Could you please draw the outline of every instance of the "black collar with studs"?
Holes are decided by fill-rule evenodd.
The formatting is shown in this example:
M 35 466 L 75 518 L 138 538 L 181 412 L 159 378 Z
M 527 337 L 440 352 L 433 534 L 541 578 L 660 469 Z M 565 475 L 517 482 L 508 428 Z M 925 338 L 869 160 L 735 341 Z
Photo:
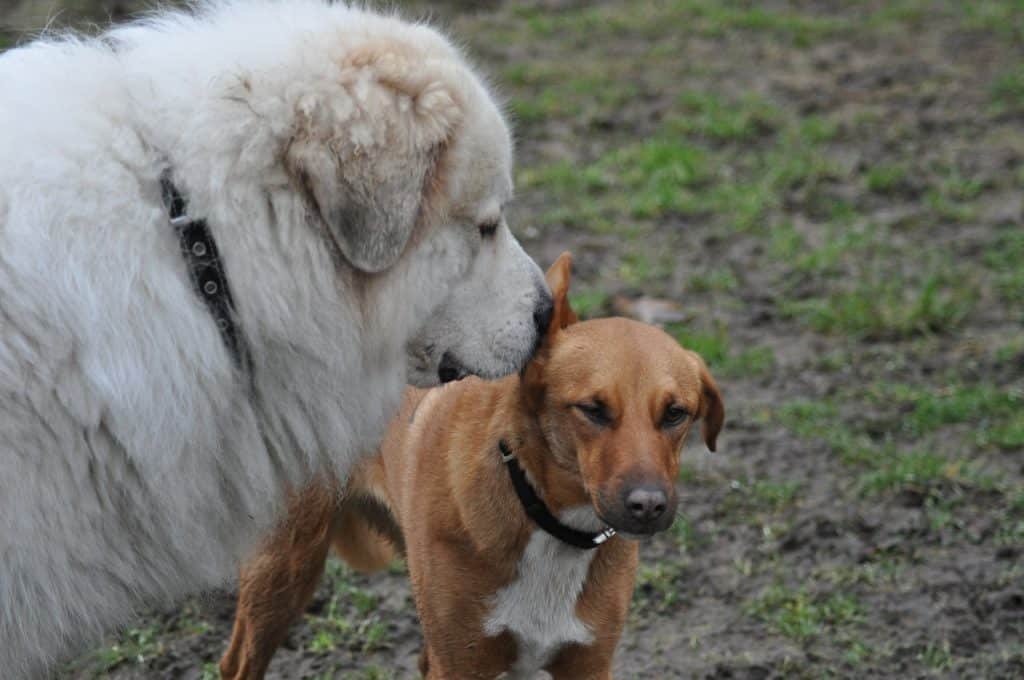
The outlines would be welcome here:
M 177 233 L 182 253 L 189 270 L 189 274 L 196 292 L 208 309 L 237 367 L 249 368 L 249 358 L 236 322 L 235 306 L 215 241 L 205 219 L 193 219 L 188 216 L 186 200 L 171 180 L 169 173 L 164 172 L 160 180 L 163 201 L 168 213 L 170 223 Z
M 538 495 L 530 483 L 507 443 L 502 439 L 498 445 L 500 455 L 509 472 L 514 489 L 526 513 L 542 530 L 561 541 L 574 547 L 587 550 L 596 548 L 616 534 L 615 530 L 609 527 L 599 532 L 591 533 L 578 530 L 564 524 L 553 515 Z

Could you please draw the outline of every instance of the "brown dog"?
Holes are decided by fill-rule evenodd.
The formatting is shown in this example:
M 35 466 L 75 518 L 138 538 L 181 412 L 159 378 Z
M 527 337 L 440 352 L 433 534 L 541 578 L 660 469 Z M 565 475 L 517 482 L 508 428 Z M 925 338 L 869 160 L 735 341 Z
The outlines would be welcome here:
M 577 322 L 567 300 L 570 260 L 564 253 L 546 275 L 555 299 L 554 315 L 542 348 L 522 376 L 489 383 L 472 378 L 431 391 L 410 391 L 378 454 L 355 472 L 342 503 L 329 483 L 310 488 L 293 499 L 288 519 L 243 572 L 235 630 L 220 667 L 224 678 L 260 678 L 291 623 L 301 613 L 313 593 L 332 541 L 343 558 L 358 569 L 386 566 L 396 550 L 405 553 L 426 641 L 420 667 L 426 678 L 531 677 L 543 668 L 555 678 L 610 678 L 613 656 L 631 600 L 638 555 L 637 544 L 621 535 L 645 536 L 670 527 L 675 514 L 679 452 L 690 426 L 700 418 L 705 442 L 712 451 L 725 414 L 720 394 L 702 360 L 659 329 L 623 318 Z

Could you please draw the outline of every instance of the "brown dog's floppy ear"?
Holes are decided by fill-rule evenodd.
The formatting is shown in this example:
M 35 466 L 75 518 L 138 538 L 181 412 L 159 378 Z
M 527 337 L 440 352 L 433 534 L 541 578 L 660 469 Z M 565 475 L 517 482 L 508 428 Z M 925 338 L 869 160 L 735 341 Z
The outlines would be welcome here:
M 694 354 L 698 359 L 700 366 L 700 376 L 702 392 L 701 399 L 702 436 L 709 450 L 713 452 L 716 450 L 716 443 L 717 437 L 723 425 L 725 414 L 724 405 L 719 388 L 703 361 L 698 355 Z
M 286 153 L 286 164 L 293 181 L 312 204 L 342 255 L 357 269 L 373 274 L 393 266 L 403 251 L 430 194 L 437 192 L 441 182 L 439 166 L 453 130 L 462 117 L 453 92 L 444 85 L 445 73 L 431 68 L 430 59 L 418 64 L 385 42 L 352 57 L 340 87 L 322 99 L 307 96 L 297 103 L 296 130 Z M 353 84 L 358 76 L 369 71 L 369 86 Z
M 548 331 L 548 335 L 578 321 L 578 317 L 572 308 L 568 296 L 571 275 L 572 259 L 570 252 L 564 251 L 551 266 L 544 277 L 552 293 L 553 305 L 552 319 Z

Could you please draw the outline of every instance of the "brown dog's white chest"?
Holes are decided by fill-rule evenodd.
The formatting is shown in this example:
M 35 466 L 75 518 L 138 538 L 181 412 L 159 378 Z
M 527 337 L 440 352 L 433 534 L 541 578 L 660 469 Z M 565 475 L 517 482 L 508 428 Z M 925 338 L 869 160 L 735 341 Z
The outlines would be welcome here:
M 539 529 L 532 534 L 518 562 L 516 579 L 495 593 L 483 630 L 488 637 L 508 632 L 516 639 L 517 655 L 515 665 L 501 676 L 508 679 L 531 678 L 548 664 L 562 647 L 573 643 L 586 645 L 594 642 L 593 632 L 577 617 L 576 609 L 595 551 L 575 548 Z M 583 530 L 598 530 L 602 525 L 591 508 L 585 506 L 570 509 L 560 514 L 560 521 Z

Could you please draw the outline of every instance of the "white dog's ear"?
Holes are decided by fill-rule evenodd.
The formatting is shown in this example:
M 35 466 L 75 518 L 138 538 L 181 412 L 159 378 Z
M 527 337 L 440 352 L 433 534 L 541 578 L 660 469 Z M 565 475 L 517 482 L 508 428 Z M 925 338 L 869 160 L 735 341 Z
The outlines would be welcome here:
M 452 89 L 445 84 L 447 74 L 427 63 L 416 63 L 379 45 L 374 49 L 354 55 L 345 72 L 341 90 L 328 99 L 306 95 L 298 104 L 297 129 L 286 154 L 286 162 L 293 178 L 311 201 L 341 253 L 356 269 L 371 273 L 385 271 L 398 260 L 431 193 L 436 191 L 441 181 L 439 164 L 462 113 Z

